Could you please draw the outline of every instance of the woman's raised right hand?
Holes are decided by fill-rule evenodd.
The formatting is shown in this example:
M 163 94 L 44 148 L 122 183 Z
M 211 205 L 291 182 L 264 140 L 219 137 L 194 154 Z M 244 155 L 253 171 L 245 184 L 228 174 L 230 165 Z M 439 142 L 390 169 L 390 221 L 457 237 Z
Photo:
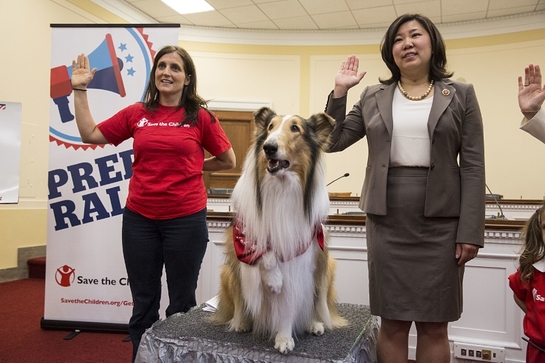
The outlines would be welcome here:
M 77 61 L 73 60 L 72 63 L 72 72 L 71 83 L 73 88 L 78 88 L 85 89 L 92 80 L 97 69 L 93 68 L 91 71 L 88 56 L 81 54 L 77 56 Z
M 348 91 L 351 88 L 359 83 L 365 75 L 367 71 L 364 71 L 358 74 L 359 63 L 359 59 L 354 55 L 350 55 L 346 60 L 342 62 L 340 68 L 337 73 L 335 78 L 335 82 L 334 97 L 336 98 L 344 96 Z

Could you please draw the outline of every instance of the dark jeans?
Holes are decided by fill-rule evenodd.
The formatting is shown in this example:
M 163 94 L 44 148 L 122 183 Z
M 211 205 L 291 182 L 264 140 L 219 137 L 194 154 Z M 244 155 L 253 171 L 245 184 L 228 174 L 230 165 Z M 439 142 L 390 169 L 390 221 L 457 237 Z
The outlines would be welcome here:
M 128 327 L 133 346 L 133 362 L 143 333 L 159 319 L 159 313 L 161 294 L 161 278 L 164 264 L 166 273 L 169 297 L 169 305 L 166 310 L 166 317 L 178 312 L 185 312 L 197 304 L 195 294 L 200 267 L 207 248 L 208 236 L 206 221 L 207 212 L 206 208 L 192 215 L 168 220 L 152 220 L 125 208 L 123 217 L 122 240 L 124 258 L 134 305 Z

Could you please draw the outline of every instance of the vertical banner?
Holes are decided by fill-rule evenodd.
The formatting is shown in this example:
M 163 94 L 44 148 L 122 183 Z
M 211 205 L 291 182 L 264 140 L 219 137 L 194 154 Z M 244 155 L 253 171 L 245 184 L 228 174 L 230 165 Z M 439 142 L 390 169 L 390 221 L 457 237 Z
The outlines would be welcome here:
M 116 147 L 109 145 L 91 145 L 82 143 L 75 121 L 71 83 L 72 63 L 82 53 L 88 55 L 91 69 L 97 68 L 93 81 L 89 84 L 87 94 L 92 115 L 97 123 L 111 116 L 126 106 L 143 100 L 155 54 L 163 45 L 177 45 L 179 25 L 100 25 L 96 26 L 55 24 L 52 28 L 52 49 L 51 54 L 48 201 L 48 222 L 45 306 L 42 328 L 98 329 L 125 330 L 132 311 L 132 300 L 122 254 L 121 235 L 122 214 L 132 171 L 132 138 Z
M 5 203 L 18 203 L 19 195 L 19 182 L 20 160 L 22 108 L 21 103 L 9 102 L 4 102 L 0 101 L 0 199 L 0 204 Z

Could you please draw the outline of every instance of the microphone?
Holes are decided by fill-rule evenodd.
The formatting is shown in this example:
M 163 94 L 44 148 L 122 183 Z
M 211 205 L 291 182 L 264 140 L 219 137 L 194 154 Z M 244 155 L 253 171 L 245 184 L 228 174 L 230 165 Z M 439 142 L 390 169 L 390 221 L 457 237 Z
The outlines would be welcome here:
M 348 173 L 345 173 L 345 174 L 335 179 L 327 184 L 325 185 L 328 186 L 333 183 L 342 178 L 347 177 L 351 174 Z
M 490 194 L 489 194 L 494 200 L 500 211 L 500 216 L 497 218 L 504 220 L 508 219 L 504 216 L 503 211 L 500 204 L 497 199 L 496 194 L 493 194 L 489 187 L 485 183 L 486 188 Z

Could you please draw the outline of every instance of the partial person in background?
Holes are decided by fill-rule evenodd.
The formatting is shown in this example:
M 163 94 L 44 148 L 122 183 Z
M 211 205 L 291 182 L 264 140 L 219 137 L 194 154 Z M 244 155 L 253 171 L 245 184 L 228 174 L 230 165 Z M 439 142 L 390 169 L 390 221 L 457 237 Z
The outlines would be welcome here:
M 534 213 L 526 223 L 522 232 L 523 244 L 521 254 L 519 258 L 519 267 L 516 272 L 508 277 L 510 287 L 514 293 L 514 299 L 517 304 L 525 313 L 523 324 L 524 334 L 529 338 L 526 355 L 526 363 L 545 363 L 545 208 L 541 207 Z
M 366 72 L 358 73 L 359 59 L 353 55 L 343 62 L 335 78 L 335 87 L 328 99 L 325 112 L 335 118 L 336 124 L 331 136 L 330 152 L 339 152 L 366 136 L 369 153 L 359 207 L 366 213 L 370 302 L 371 314 L 382 317 L 377 343 L 378 361 L 406 363 L 408 359 L 408 340 L 410 327 L 414 321 L 417 333 L 416 362 L 450 363 L 448 323 L 461 317 L 464 265 L 477 256 L 478 251 L 484 244 L 485 206 L 485 178 L 483 125 L 474 86 L 449 80 L 452 74 L 446 70 L 446 50 L 441 34 L 427 17 L 417 14 L 405 14 L 396 19 L 388 28 L 381 45 L 382 58 L 391 72 L 391 77 L 365 89 L 351 111 L 346 115 L 347 91 L 361 81 Z
M 519 86 L 518 100 L 520 109 L 524 116 L 519 128 L 527 132 L 545 144 L 545 110 L 542 109 L 543 102 L 545 101 L 545 85 L 542 86 L 542 77 L 539 65 L 531 64 L 525 68 L 524 83 L 521 75 L 518 78 L 518 88 Z
M 123 253 L 134 305 L 128 327 L 133 346 L 133 358 L 134 362 L 142 334 L 159 318 L 161 294 L 161 280 L 163 265 L 166 270 L 169 298 L 166 316 L 187 311 L 196 304 L 195 292 L 200 268 L 208 244 L 208 233 L 206 219 L 207 192 L 203 180 L 203 171 L 215 171 L 235 168 L 236 158 L 230 143 L 215 115 L 208 111 L 206 103 L 197 93 L 197 78 L 195 66 L 190 56 L 184 49 L 177 46 L 165 46 L 156 55 L 145 95 L 145 101 L 136 103 L 121 110 L 110 118 L 97 125 L 91 114 L 86 91 L 97 69 L 92 69 L 87 56 L 80 54 L 72 64 L 73 70 L 71 82 L 73 86 L 76 122 L 83 142 L 95 144 L 111 143 L 116 146 L 133 137 L 134 160 L 126 205 L 123 216 L 122 235 Z M 205 159 L 205 150 L 213 156 Z

